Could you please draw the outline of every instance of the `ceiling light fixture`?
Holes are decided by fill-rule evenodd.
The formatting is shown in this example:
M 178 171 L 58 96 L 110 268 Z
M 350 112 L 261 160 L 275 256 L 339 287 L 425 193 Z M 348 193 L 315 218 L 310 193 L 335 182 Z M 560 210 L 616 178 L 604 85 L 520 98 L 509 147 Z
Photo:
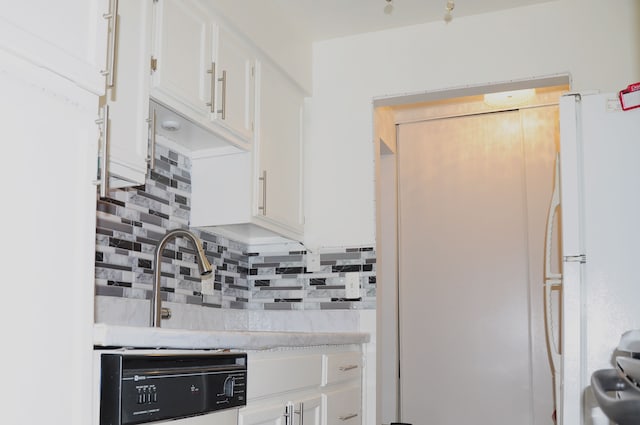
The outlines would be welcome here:
M 536 94 L 535 89 L 522 89 L 512 91 L 488 93 L 484 95 L 484 103 L 492 107 L 501 107 L 499 108 L 521 106 L 533 100 Z
M 392 14 L 394 7 L 392 1 L 393 0 L 386 0 L 386 4 L 387 3 L 383 10 L 384 10 L 384 13 L 388 15 Z
M 447 0 L 446 6 L 445 9 L 444 21 L 447 23 L 451 22 L 453 18 L 452 13 L 451 13 L 454 9 L 455 8 L 455 4 L 454 0 Z

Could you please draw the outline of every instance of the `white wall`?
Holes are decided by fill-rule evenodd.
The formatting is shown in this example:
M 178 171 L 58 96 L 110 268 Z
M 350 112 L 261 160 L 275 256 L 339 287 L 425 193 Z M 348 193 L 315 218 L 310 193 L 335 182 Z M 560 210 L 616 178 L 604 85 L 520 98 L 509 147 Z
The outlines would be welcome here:
M 597 0 L 558 0 L 533 6 L 465 18 L 455 18 L 449 25 L 440 22 L 325 41 L 314 44 L 314 89 L 310 112 L 309 137 L 306 148 L 306 168 L 305 243 L 310 246 L 372 245 L 375 241 L 373 116 L 372 100 L 377 97 L 437 90 L 566 73 L 571 73 L 573 90 L 617 91 L 640 78 L 640 0 L 619 0 L 614 3 Z

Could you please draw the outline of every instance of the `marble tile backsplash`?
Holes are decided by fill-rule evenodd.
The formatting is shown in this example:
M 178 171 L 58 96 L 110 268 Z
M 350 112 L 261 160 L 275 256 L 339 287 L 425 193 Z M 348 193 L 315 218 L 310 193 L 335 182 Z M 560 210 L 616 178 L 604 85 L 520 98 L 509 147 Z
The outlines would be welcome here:
M 214 295 L 203 295 L 193 248 L 185 240 L 177 239 L 169 243 L 162 255 L 161 294 L 163 300 L 174 303 L 203 306 L 216 309 L 253 310 L 305 310 L 374 309 L 376 293 L 376 257 L 373 247 L 358 247 L 322 250 L 320 254 L 320 271 L 308 272 L 306 266 L 306 251 L 278 251 L 278 247 L 267 246 L 263 251 L 212 233 L 192 229 L 201 239 L 207 256 L 216 269 L 214 280 Z M 191 163 L 189 158 L 159 143 L 156 149 L 156 166 L 148 175 L 144 186 L 112 190 L 108 198 L 97 200 L 96 256 L 96 271 L 95 294 L 99 296 L 144 300 L 150 299 L 153 279 L 155 246 L 168 229 L 188 228 L 190 213 L 191 179 Z M 360 289 L 358 298 L 345 298 L 344 277 L 347 272 L 360 272 Z

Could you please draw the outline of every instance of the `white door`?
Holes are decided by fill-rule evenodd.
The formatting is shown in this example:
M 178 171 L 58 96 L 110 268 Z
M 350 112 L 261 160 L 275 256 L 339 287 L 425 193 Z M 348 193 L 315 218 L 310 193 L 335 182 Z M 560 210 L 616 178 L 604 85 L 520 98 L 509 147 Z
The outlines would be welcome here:
M 551 424 L 552 387 L 544 343 L 542 291 L 544 224 L 552 188 L 553 164 L 557 140 L 557 107 L 545 111 L 511 112 L 447 119 L 400 125 L 398 141 L 399 195 L 399 280 L 401 396 L 401 419 L 412 424 L 430 423 L 441 425 L 467 423 L 492 425 L 533 424 Z M 541 132 L 525 133 L 526 128 L 541 128 Z M 545 114 L 556 119 L 545 119 Z

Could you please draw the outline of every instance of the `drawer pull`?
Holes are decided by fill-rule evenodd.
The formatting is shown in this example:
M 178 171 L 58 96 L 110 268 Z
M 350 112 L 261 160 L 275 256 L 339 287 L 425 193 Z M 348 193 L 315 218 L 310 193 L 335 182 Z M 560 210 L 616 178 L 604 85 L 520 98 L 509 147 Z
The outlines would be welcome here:
M 355 369 L 359 368 L 358 367 L 358 365 L 354 364 L 353 365 L 341 366 L 339 368 L 340 371 L 347 371 Z
M 342 415 L 344 416 L 339 416 L 338 420 L 345 421 L 356 417 L 359 415 L 356 413 L 350 413 L 352 414 Z

